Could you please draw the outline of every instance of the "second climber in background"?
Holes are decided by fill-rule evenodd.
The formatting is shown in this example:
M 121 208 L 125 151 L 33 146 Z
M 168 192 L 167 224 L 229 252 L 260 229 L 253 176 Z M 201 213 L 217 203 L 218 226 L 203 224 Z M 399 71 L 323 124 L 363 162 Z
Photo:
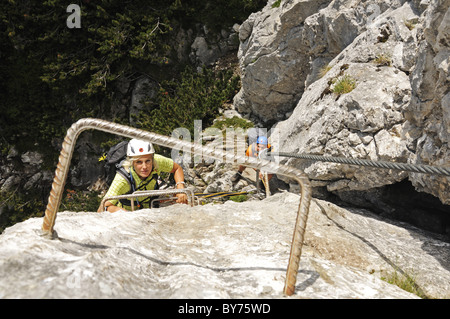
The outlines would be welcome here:
M 263 136 L 259 136 L 256 141 L 256 142 L 251 144 L 247 149 L 245 153 L 246 157 L 258 157 L 261 151 L 272 148 L 271 147 L 271 146 L 268 142 L 268 141 L 267 137 Z M 244 171 L 246 167 L 244 165 L 240 165 L 237 172 L 231 177 L 231 181 L 234 183 L 238 182 L 241 178 Z M 263 181 L 263 175 L 260 171 L 259 174 L 259 179 Z M 273 174 L 267 174 L 267 177 L 270 182 L 271 177 L 272 179 Z

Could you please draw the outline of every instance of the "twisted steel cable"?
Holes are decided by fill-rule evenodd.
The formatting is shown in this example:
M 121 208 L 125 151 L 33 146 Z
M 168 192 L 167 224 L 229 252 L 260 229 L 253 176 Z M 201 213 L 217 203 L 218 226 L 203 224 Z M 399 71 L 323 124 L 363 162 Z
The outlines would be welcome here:
M 316 155 L 310 154 L 303 154 L 280 152 L 277 153 L 273 152 L 269 155 L 265 155 L 265 159 L 270 160 L 272 156 L 291 157 L 316 161 L 332 162 L 337 163 L 380 168 L 387 169 L 391 169 L 414 172 L 438 175 L 443 175 L 450 176 L 450 168 L 444 167 L 432 166 L 420 164 L 414 164 L 400 163 L 384 161 L 376 161 L 360 159 L 356 159 L 340 157 L 336 157 Z
M 149 141 L 155 144 L 190 153 L 196 155 L 200 155 L 229 163 L 237 163 L 257 169 L 263 168 L 269 171 L 292 178 L 298 182 L 301 188 L 301 195 L 294 230 L 284 289 L 284 294 L 291 295 L 295 292 L 295 288 L 306 226 L 312 194 L 310 182 L 307 175 L 298 169 L 284 165 L 280 165 L 263 159 L 258 159 L 223 151 L 223 149 L 216 149 L 196 143 L 187 142 L 171 137 L 164 136 L 123 125 L 99 119 L 87 118 L 79 120 L 69 128 L 64 139 L 46 209 L 42 227 L 43 236 L 54 237 L 54 228 L 57 212 L 61 203 L 62 196 L 77 138 L 81 132 L 90 129 L 94 129 L 131 138 L 136 138 Z
M 140 197 L 149 196 L 166 195 L 170 195 L 182 193 L 186 193 L 188 200 L 189 205 L 192 207 L 194 202 L 194 194 L 192 190 L 184 188 L 186 189 L 174 189 L 143 191 L 135 191 L 134 193 L 114 196 L 104 197 L 100 205 L 100 211 L 103 211 L 105 202 L 109 200 L 122 199 L 126 199 Z M 131 203 L 132 211 L 134 210 L 134 202 L 132 199 Z

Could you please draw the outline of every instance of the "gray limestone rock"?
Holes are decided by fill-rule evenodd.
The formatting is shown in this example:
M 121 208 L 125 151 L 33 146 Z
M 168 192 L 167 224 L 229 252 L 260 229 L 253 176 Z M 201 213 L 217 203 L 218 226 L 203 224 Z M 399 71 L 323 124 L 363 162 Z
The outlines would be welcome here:
M 262 201 L 237 203 L 228 201 L 223 204 L 210 204 L 191 207 L 179 204 L 163 208 L 122 213 L 59 212 L 55 227 L 58 237 L 52 240 L 39 236 L 43 218 L 33 218 L 6 229 L 0 236 L 0 298 L 288 298 L 282 294 L 299 196 L 288 192 L 275 195 Z M 391 223 L 364 211 L 347 210 L 321 200 L 312 200 L 295 293 L 291 298 L 369 298 L 407 299 L 418 297 L 380 279 L 389 273 L 398 272 L 415 275 L 415 281 L 420 290 L 428 296 L 444 298 L 449 296 L 449 244 L 418 230 Z

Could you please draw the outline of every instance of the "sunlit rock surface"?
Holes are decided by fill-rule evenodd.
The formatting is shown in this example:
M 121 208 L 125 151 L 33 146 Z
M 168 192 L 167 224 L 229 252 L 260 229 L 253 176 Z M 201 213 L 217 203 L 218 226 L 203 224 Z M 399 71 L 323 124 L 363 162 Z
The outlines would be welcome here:
M 417 285 L 429 296 L 440 298 L 450 296 L 449 243 L 435 239 L 415 229 L 404 228 L 382 220 L 368 212 L 346 210 L 321 200 L 312 200 L 295 293 L 292 297 L 283 296 L 283 290 L 292 236 L 300 196 L 290 193 L 281 193 L 261 201 L 231 202 L 192 207 L 180 205 L 157 209 L 115 214 L 106 213 L 64 212 L 58 214 L 55 227 L 59 238 L 51 240 L 41 236 L 42 218 L 30 219 L 7 229 L 0 236 L 0 298 L 416 298 L 418 297 L 380 279 L 382 273 L 396 267 L 397 271 L 415 275 Z
M 448 91 L 450 66 L 450 1 L 360 0 L 302 0 L 282 1 L 279 6 L 272 6 L 276 0 L 272 0 L 260 11 L 252 14 L 242 24 L 239 32 L 240 44 L 238 53 L 242 84 L 240 92 L 234 97 L 233 104 L 239 112 L 251 118 L 257 118 L 267 125 L 274 121 L 277 134 L 272 134 L 272 145 L 282 152 L 311 154 L 448 167 L 450 155 L 450 95 Z M 293 158 L 283 158 L 283 163 L 302 169 L 314 180 L 341 196 L 342 192 L 374 189 L 408 179 L 418 191 L 431 194 L 447 206 L 450 202 L 450 179 L 443 175 L 373 170 L 357 167 L 343 167 L 334 163 L 306 162 Z M 350 92 L 339 95 L 333 92 L 335 84 L 344 78 L 355 80 L 355 88 Z

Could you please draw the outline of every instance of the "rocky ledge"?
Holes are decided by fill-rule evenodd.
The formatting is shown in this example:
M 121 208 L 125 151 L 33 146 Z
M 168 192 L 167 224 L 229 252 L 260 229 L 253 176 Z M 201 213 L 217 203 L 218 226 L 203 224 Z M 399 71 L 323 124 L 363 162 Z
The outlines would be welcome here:
M 385 220 L 364 210 L 347 210 L 318 199 L 312 201 L 295 293 L 292 297 L 283 296 L 283 289 L 299 196 L 288 192 L 283 192 L 261 201 L 231 202 L 191 207 L 176 205 L 163 208 L 119 214 L 84 212 L 59 212 L 55 227 L 58 237 L 52 240 L 39 236 L 43 218 L 33 218 L 6 229 L 0 237 L 0 298 L 361 298 L 376 299 L 380 298 L 403 299 L 418 297 L 380 279 L 391 274 L 405 274 L 413 278 L 417 290 L 425 297 L 448 298 L 450 294 L 450 244 L 423 231 Z

